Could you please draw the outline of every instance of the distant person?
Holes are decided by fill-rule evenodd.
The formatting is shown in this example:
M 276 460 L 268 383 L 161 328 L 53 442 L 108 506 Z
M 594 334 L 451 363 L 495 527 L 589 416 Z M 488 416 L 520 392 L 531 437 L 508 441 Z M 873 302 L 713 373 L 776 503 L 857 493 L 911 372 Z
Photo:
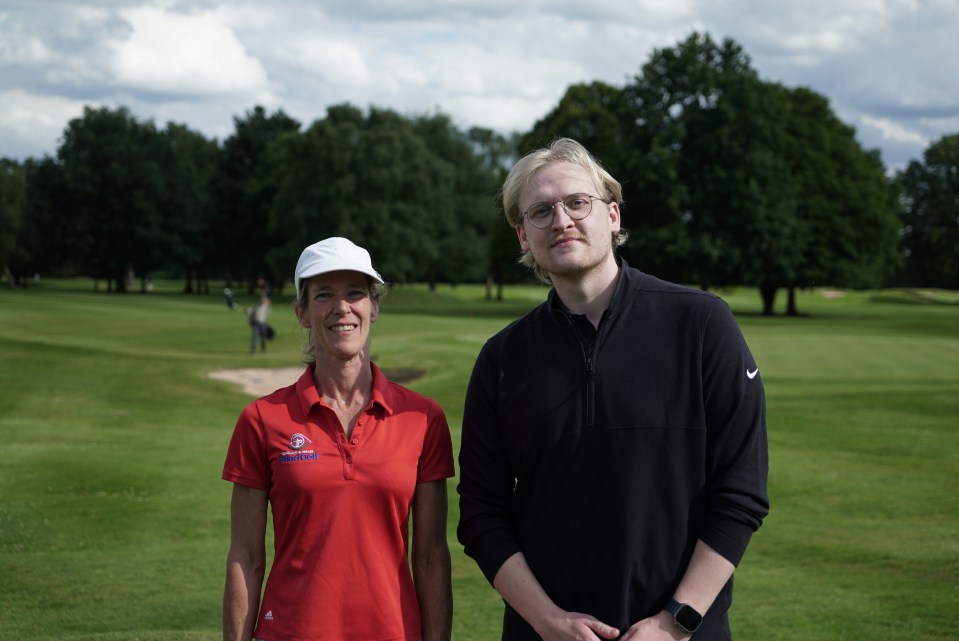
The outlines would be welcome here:
M 252 637 L 272 641 L 450 641 L 452 606 L 450 555 L 446 537 L 447 507 L 446 479 L 454 475 L 451 438 L 445 414 L 436 402 L 388 380 L 370 359 L 371 332 L 385 287 L 366 250 L 343 238 L 329 238 L 304 248 L 295 270 L 296 317 L 309 334 L 305 351 L 308 366 L 298 381 L 248 405 L 238 419 L 227 455 L 222 478 L 234 483 L 231 512 L 231 541 L 227 564 L 223 622 L 225 641 L 249 641 Z M 266 562 L 264 542 L 269 504 L 273 515 L 274 557 L 261 602 L 260 597 Z M 412 516 L 412 542 L 407 539 Z
M 272 287 L 270 283 L 262 276 L 257 279 L 257 285 L 260 291 L 261 295 L 265 295 L 268 297 L 272 297 Z
M 234 294 L 231 288 L 225 287 L 223 291 L 225 303 L 228 308 L 232 309 L 236 309 L 237 305 Z
M 251 335 L 250 354 L 255 353 L 257 344 L 259 342 L 261 352 L 266 351 L 266 344 L 269 337 L 270 328 L 268 322 L 270 317 L 272 308 L 270 299 L 264 292 L 255 304 L 248 312 L 248 318 L 251 329 Z
M 665 282 L 629 266 L 614 251 L 625 239 L 621 227 L 621 185 L 576 141 L 561 139 L 518 160 L 502 188 L 504 212 L 517 234 L 524 262 L 553 286 L 545 302 L 491 338 L 478 355 L 468 387 L 462 429 L 459 540 L 506 602 L 502 638 L 509 641 L 622 639 L 631 641 L 668 639 L 730 640 L 727 612 L 732 598 L 732 574 L 767 512 L 767 445 L 764 392 L 757 366 L 727 305 L 715 295 Z

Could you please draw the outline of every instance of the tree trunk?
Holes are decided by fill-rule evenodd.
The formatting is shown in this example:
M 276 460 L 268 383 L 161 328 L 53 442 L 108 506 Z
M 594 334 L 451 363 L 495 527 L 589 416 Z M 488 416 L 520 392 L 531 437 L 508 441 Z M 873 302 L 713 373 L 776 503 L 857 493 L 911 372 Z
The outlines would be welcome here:
M 193 278 L 194 274 L 192 269 L 188 266 L 185 271 L 185 275 L 184 294 L 194 294 L 193 282 Z
M 790 286 L 788 289 L 787 310 L 786 313 L 787 316 L 798 316 L 798 311 L 796 305 L 796 290 L 795 286 Z
M 775 298 L 778 287 L 775 285 L 767 283 L 760 284 L 760 293 L 763 303 L 763 309 L 762 314 L 765 316 L 772 316 L 774 313 L 774 306 Z

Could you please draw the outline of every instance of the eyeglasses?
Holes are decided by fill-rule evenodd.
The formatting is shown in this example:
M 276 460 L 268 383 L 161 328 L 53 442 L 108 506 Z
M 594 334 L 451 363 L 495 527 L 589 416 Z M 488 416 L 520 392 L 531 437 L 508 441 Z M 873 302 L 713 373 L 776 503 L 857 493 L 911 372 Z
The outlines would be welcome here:
M 575 220 L 582 220 L 591 213 L 592 201 L 604 199 L 583 193 L 576 193 L 565 196 L 562 200 L 550 202 L 538 202 L 531 205 L 522 215 L 533 226 L 540 229 L 544 229 L 550 226 L 554 217 L 556 203 L 561 203 L 566 215 Z

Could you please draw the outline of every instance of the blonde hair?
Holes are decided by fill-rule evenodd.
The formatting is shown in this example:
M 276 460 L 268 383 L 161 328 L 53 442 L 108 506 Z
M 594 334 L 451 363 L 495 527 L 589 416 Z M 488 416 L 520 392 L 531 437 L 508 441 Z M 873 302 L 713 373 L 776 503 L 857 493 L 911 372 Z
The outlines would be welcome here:
M 578 142 L 569 138 L 556 138 L 545 147 L 529 152 L 516 163 L 505 180 L 501 191 L 504 214 L 508 223 L 513 227 L 523 224 L 523 213 L 520 209 L 519 199 L 521 191 L 530 184 L 538 172 L 549 165 L 560 162 L 567 162 L 585 170 L 598 192 L 598 196 L 607 203 L 614 202 L 621 206 L 622 200 L 622 188 L 620 184 L 585 147 Z M 526 250 L 522 254 L 518 262 L 531 269 L 538 278 L 548 284 L 552 283 L 548 273 L 537 264 L 530 251 Z M 621 229 L 612 233 L 612 246 L 614 250 L 626 242 L 629 233 Z

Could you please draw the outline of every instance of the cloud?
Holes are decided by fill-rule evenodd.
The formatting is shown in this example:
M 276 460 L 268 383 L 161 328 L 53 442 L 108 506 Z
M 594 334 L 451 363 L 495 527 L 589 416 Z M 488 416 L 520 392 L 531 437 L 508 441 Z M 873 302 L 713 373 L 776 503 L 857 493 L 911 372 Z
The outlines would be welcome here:
M 901 124 L 887 119 L 865 115 L 860 119 L 863 124 L 878 130 L 884 139 L 902 143 L 909 143 L 921 146 L 925 146 L 929 144 L 929 139 L 919 132 L 909 129 Z
M 0 156 L 16 157 L 37 156 L 36 150 L 39 148 L 53 155 L 67 122 L 82 115 L 83 104 L 67 98 L 35 95 L 16 89 L 0 93 L 0 111 L 3 115 L 0 125 Z
M 114 54 L 112 67 L 116 84 L 139 90 L 167 94 L 192 94 L 197 95 L 259 93 L 267 90 L 267 73 L 257 59 L 248 53 L 229 27 L 221 22 L 215 13 L 205 11 L 181 13 L 154 6 L 144 6 L 120 11 L 130 27 L 129 35 L 110 41 L 109 46 Z
M 505 131 L 527 129 L 554 107 L 570 85 L 598 80 L 621 87 L 638 74 L 654 48 L 672 47 L 695 30 L 740 43 L 762 78 L 792 86 L 805 85 L 827 97 L 840 118 L 857 127 L 864 146 L 882 148 L 886 161 L 897 165 L 921 154 L 923 142 L 945 134 L 959 119 L 959 90 L 951 61 L 959 57 L 959 3 L 954 0 L 809 0 L 799 3 L 758 0 L 494 0 L 271 0 L 78 0 L 66 2 L 16 0 L 0 6 L 0 88 L 7 104 L 20 115 L 41 107 L 52 120 L 82 104 L 129 107 L 138 118 L 173 119 L 220 138 L 232 132 L 232 118 L 257 105 L 283 110 L 306 124 L 324 116 L 328 105 L 348 102 L 363 109 L 372 105 L 408 114 L 442 111 L 461 127 L 480 126 Z M 38 136 L 32 154 L 50 151 L 50 136 Z M 9 132 L 12 126 L 0 120 L 0 129 Z

